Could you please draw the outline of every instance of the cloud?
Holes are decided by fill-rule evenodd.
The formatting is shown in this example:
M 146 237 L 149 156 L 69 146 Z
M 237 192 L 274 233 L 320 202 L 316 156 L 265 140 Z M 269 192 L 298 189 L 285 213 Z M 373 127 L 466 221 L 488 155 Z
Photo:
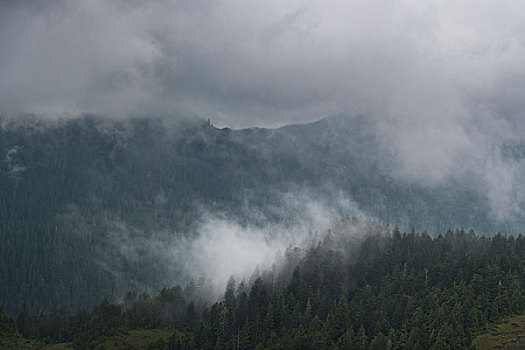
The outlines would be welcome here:
M 364 114 L 376 121 L 381 135 L 397 156 L 397 175 L 410 180 L 438 183 L 452 176 L 464 176 L 469 170 L 487 184 L 485 189 L 494 199 L 504 193 L 510 194 L 492 202 L 516 204 L 509 196 L 518 191 L 521 160 L 510 162 L 499 155 L 504 142 L 520 144 L 525 130 L 524 96 L 525 92 L 525 25 L 523 19 L 523 2 L 514 0 L 504 2 L 435 0 L 423 2 L 407 0 L 346 1 L 342 0 L 197 1 L 165 0 L 152 2 L 83 0 L 73 2 L 60 0 L 39 2 L 19 1 L 3 2 L 0 9 L 0 113 L 30 112 L 52 116 L 87 112 L 117 117 L 136 115 L 201 115 L 224 127 L 273 126 L 309 121 L 336 114 Z
M 303 189 L 302 191 L 290 192 L 281 196 L 282 208 L 290 219 L 279 223 L 266 218 L 263 225 L 257 225 L 246 221 L 246 214 L 217 212 L 205 207 L 199 209 L 200 213 L 194 227 L 188 232 L 174 232 L 169 228 L 160 231 L 148 232 L 111 217 L 98 227 L 105 227 L 107 234 L 102 240 L 93 259 L 105 271 L 110 273 L 122 290 L 156 288 L 196 280 L 209 281 L 213 298 L 222 294 L 230 276 L 234 276 L 236 280 L 248 279 L 256 269 L 271 269 L 273 264 L 279 264 L 279 257 L 290 247 L 300 247 L 303 251 L 326 234 L 326 230 L 331 229 L 334 237 L 357 244 L 360 238 L 372 229 L 371 220 L 364 216 L 353 202 L 342 194 L 335 194 L 329 197 Z M 89 234 L 90 231 L 77 207 L 72 206 L 69 212 L 59 217 L 67 224 L 72 225 L 72 231 L 82 235 Z M 343 214 L 357 217 L 360 221 L 341 221 Z M 250 217 L 264 217 L 263 213 L 253 212 Z M 106 254 L 109 249 L 113 254 Z
M 108 2 L 96 1 L 85 1 L 75 2 L 59 1 L 38 6 L 24 2 L 16 3 L 3 17 L 0 44 L 4 48 L 0 66 L 3 78 L 1 85 L 2 99 L 0 103 L 7 112 L 34 112 L 38 114 L 67 114 L 92 111 L 110 114 L 127 113 L 153 97 L 157 86 L 153 70 L 155 62 L 162 57 L 159 48 L 151 39 L 145 18 L 141 8 L 120 6 L 116 7 Z
M 279 256 L 283 254 L 288 247 L 299 247 L 304 250 L 324 237 L 326 230 L 332 229 L 333 234 L 345 241 L 352 240 L 356 245 L 360 238 L 370 230 L 372 221 L 363 215 L 352 201 L 342 195 L 337 195 L 331 198 L 319 197 L 307 191 L 299 193 L 288 193 L 283 196 L 283 210 L 288 210 L 291 220 L 285 224 L 277 223 L 267 224 L 261 227 L 240 222 L 238 217 L 230 217 L 216 213 L 205 212 L 199 221 L 196 230 L 196 236 L 182 242 L 178 239 L 166 245 L 172 262 L 184 265 L 184 270 L 194 277 L 203 276 L 214 284 L 216 293 L 222 293 L 230 276 L 239 281 L 250 277 L 256 269 L 270 270 L 273 264 L 279 264 Z M 359 218 L 359 222 L 341 221 L 343 212 Z
M 82 0 L 77 2 L 59 1 L 36 4 L 29 2 L 12 2 L 4 4 L 0 40 L 4 52 L 0 64 L 2 74 L 0 106 L 6 111 L 95 112 L 106 114 L 146 114 L 175 111 L 211 115 L 218 123 L 235 127 L 256 125 L 275 126 L 293 122 L 317 119 L 322 116 L 338 113 L 363 113 L 410 122 L 426 119 L 468 121 L 472 104 L 481 103 L 490 109 L 504 98 L 514 113 L 521 108 L 514 89 L 523 87 L 523 27 L 519 12 L 520 2 L 495 3 L 467 1 L 459 5 L 451 1 L 412 2 L 408 1 L 269 1 L 265 2 L 220 0 L 214 2 L 169 0 L 153 2 Z

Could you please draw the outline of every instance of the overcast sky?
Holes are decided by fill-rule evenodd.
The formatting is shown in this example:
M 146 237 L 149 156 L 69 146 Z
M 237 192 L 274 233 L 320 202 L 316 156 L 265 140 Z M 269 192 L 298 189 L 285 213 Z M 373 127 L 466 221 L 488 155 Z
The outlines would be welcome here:
M 525 129 L 525 3 L 521 0 L 441 0 L 411 1 L 372 0 L 360 1 L 336 0 L 303 1 L 291 0 L 214 0 L 110 1 L 105 0 L 49 1 L 4 1 L 0 3 L 0 112 L 10 114 L 31 112 L 41 115 L 72 115 L 86 112 L 117 117 L 136 115 L 196 115 L 210 119 L 218 126 L 280 126 L 288 123 L 305 122 L 336 114 L 364 114 L 377 120 L 386 140 L 391 142 L 402 163 L 399 171 L 404 175 L 439 181 L 458 168 L 471 167 L 486 174 L 493 198 L 507 208 L 514 206 L 523 166 L 522 162 L 503 158 L 500 151 L 503 142 L 514 144 L 522 142 Z
M 369 1 L 326 0 L 318 1 L 272 0 L 261 1 L 193 0 L 136 1 L 3 1 L 1 6 L 0 41 L 0 108 L 5 112 L 67 113 L 90 112 L 112 115 L 176 113 L 207 115 L 219 124 L 237 127 L 256 125 L 276 126 L 292 122 L 308 121 L 339 113 L 362 113 L 414 122 L 421 118 L 467 120 L 475 113 L 503 113 L 517 117 L 522 115 L 525 62 L 525 10 L 523 1 Z

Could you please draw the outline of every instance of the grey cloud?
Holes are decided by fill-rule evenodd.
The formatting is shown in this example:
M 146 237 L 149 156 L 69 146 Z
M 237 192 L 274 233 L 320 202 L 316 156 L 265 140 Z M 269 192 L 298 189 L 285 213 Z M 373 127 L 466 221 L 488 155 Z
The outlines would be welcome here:
M 5 6 L 0 42 L 5 49 L 0 68 L 2 72 L 2 109 L 31 111 L 98 112 L 108 114 L 176 112 L 180 109 L 195 113 L 209 113 L 220 123 L 236 127 L 254 125 L 275 126 L 295 121 L 312 120 L 328 114 L 360 112 L 398 119 L 456 119 L 469 113 L 469 103 L 506 99 L 512 110 L 519 108 L 512 89 L 495 89 L 496 85 L 523 86 L 522 71 L 523 44 L 518 37 L 524 30 L 514 8 L 476 2 L 465 8 L 446 2 L 419 3 L 382 1 L 361 2 L 331 1 L 208 2 L 182 1 L 137 2 L 86 0 L 77 2 L 45 2 L 43 6 L 25 2 Z M 498 20 L 489 21 L 494 11 Z
M 201 1 L 164 0 L 154 2 L 82 0 L 78 1 L 6 2 L 2 4 L 0 31 L 0 112 L 10 114 L 29 112 L 51 115 L 89 112 L 112 116 L 147 115 L 202 115 L 222 126 L 278 126 L 289 123 L 309 121 L 333 114 L 364 114 L 377 121 L 379 131 L 399 156 L 397 174 L 410 180 L 434 183 L 472 171 L 486 183 L 486 191 L 500 213 L 518 205 L 511 194 L 522 193 L 519 179 L 523 166 L 520 160 L 511 162 L 501 157 L 501 146 L 506 141 L 520 143 L 525 130 L 523 97 L 525 93 L 525 30 L 522 1 L 463 1 L 345 1 L 341 0 Z

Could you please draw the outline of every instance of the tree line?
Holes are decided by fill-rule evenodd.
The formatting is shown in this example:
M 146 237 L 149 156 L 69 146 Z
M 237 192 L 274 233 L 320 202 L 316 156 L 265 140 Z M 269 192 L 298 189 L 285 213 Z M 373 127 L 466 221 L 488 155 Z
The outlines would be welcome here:
M 425 349 L 473 349 L 473 338 L 489 324 L 525 310 L 525 237 L 496 235 L 489 237 L 476 236 L 473 231 L 456 230 L 435 237 L 414 232 L 402 233 L 396 229 L 367 234 L 360 240 L 331 232 L 306 248 L 289 247 L 284 254 L 282 263 L 267 271 L 258 271 L 248 280 L 237 282 L 231 277 L 220 301 L 210 304 L 198 296 L 201 286 L 194 283 L 183 288 L 179 286 L 164 289 L 157 295 L 127 293 L 118 305 L 104 300 L 91 310 L 69 316 L 59 310 L 37 316 L 22 311 L 11 324 L 22 336 L 51 343 L 72 342 L 79 349 L 94 348 L 109 336 L 134 329 L 173 328 L 171 338 L 150 344 L 151 349 Z

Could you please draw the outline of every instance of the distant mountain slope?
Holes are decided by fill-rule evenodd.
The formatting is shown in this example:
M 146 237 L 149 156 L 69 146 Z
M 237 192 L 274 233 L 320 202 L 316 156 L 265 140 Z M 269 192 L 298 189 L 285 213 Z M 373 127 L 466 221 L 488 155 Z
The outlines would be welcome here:
M 125 121 L 110 121 L 94 117 L 86 117 L 72 120 L 50 122 L 36 119 L 14 122 L 4 120 L 0 132 L 0 302 L 11 315 L 25 308 L 35 313 L 59 306 L 69 311 L 92 305 L 104 297 L 114 298 L 129 289 L 160 288 L 184 273 L 166 262 L 151 245 L 125 246 L 130 242 L 190 236 L 202 210 L 217 211 L 255 225 L 264 225 L 270 222 L 292 223 L 295 219 L 292 208 L 281 197 L 287 193 L 313 193 L 329 202 L 334 195 L 347 196 L 357 203 L 363 212 L 382 221 L 432 232 L 443 232 L 449 227 L 472 227 L 483 232 L 514 232 L 519 223 L 497 223 L 490 218 L 487 199 L 476 190 L 475 182 L 453 182 L 429 188 L 403 181 L 390 175 L 396 160 L 374 131 L 373 125 L 365 118 L 327 118 L 311 124 L 285 126 L 278 129 L 218 129 L 204 121 L 169 122 L 156 119 L 137 119 Z

